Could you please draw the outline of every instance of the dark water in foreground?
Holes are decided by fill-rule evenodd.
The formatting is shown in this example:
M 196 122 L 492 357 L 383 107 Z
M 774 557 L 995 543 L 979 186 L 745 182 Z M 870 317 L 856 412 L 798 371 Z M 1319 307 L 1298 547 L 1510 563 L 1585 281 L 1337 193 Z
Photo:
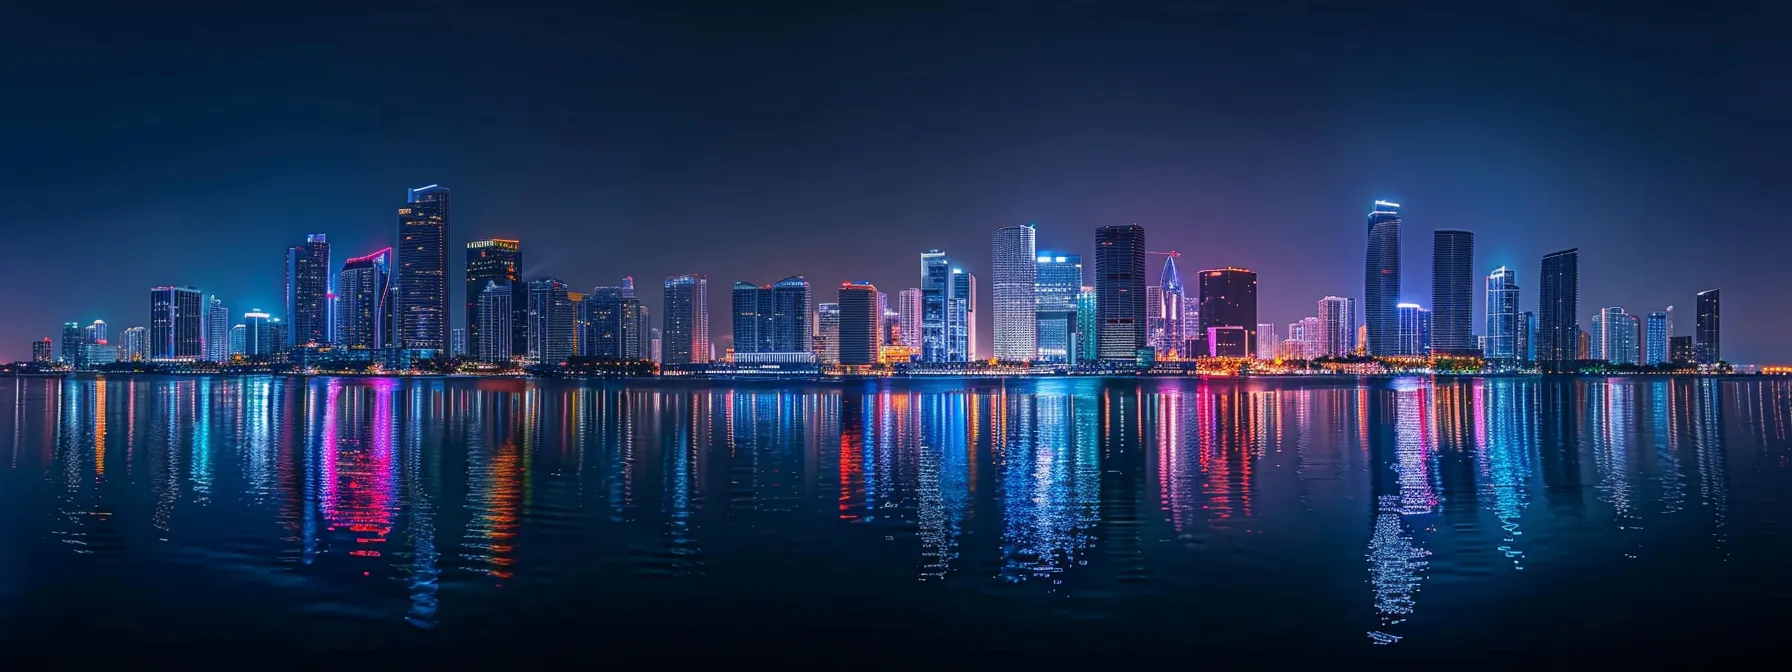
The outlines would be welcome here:
M 1637 378 L 1327 381 L 1034 381 L 1003 385 L 929 382 L 800 387 L 493 381 L 144 377 L 0 380 L 0 639 L 103 643 L 106 648 L 228 643 L 307 651 L 379 647 L 441 651 L 505 646 L 655 651 L 690 658 L 775 658 L 849 649 L 862 659 L 951 661 L 978 654 L 1063 662 L 1098 651 L 1112 657 L 1212 659 L 1217 652 L 1249 652 L 1324 660 L 1569 654 L 1647 657 L 1779 648 L 1782 612 L 1791 602 L 1788 487 L 1792 487 L 1792 381 Z

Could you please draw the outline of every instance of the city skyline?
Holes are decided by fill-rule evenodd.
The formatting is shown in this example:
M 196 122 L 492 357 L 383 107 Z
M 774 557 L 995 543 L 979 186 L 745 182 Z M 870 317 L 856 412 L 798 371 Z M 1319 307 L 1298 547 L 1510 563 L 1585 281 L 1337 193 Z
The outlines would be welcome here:
M 1700 19 L 1727 37 L 1686 64 L 1683 20 L 1594 26 L 1596 40 L 1550 41 L 1561 22 L 1464 26 L 1383 10 L 1327 17 L 1337 36 L 1276 37 L 1267 17 L 1248 13 L 1214 20 L 1191 42 L 1186 25 L 1120 19 L 1128 28 L 1081 41 L 1055 40 L 1072 26 L 950 17 L 936 30 L 937 54 L 899 47 L 943 94 L 910 96 L 917 82 L 850 48 L 834 64 L 815 58 L 815 36 L 777 31 L 751 39 L 789 43 L 744 61 L 733 84 L 679 62 L 663 66 L 677 86 L 610 81 L 631 95 L 566 94 L 609 56 L 586 46 L 535 77 L 512 78 L 515 64 L 541 48 L 508 37 L 444 56 L 444 67 L 477 71 L 441 104 L 396 124 L 370 111 L 404 106 L 403 87 L 316 76 L 351 63 L 327 56 L 269 64 L 241 58 L 242 46 L 201 40 L 163 47 L 143 67 L 188 74 L 155 87 L 130 86 L 131 73 L 93 70 L 91 58 L 139 52 L 170 19 L 136 11 L 56 25 L 94 35 L 90 45 L 52 29 L 8 46 L 59 55 L 25 81 L 30 102 L 5 113 L 32 132 L 8 142 L 29 173 L 0 187 L 0 217 L 22 228 L 19 243 L 0 253 L 11 267 L 46 273 L 41 261 L 91 235 L 113 244 L 80 248 L 95 272 L 13 300 L 0 331 L 0 360 L 29 359 L 29 341 L 54 336 L 61 322 L 143 325 L 141 288 L 183 283 L 220 296 L 233 314 L 284 306 L 278 252 L 311 233 L 326 233 L 341 257 L 392 245 L 391 213 L 404 188 L 439 182 L 460 191 L 446 246 L 450 315 L 459 323 L 465 287 L 457 253 L 469 241 L 498 236 L 526 241 L 537 273 L 582 289 L 628 274 L 643 279 L 643 306 L 661 306 L 659 279 L 698 269 L 720 282 L 804 274 L 821 286 L 862 278 L 894 292 L 911 287 L 909 250 L 943 249 L 970 273 L 992 279 L 986 247 L 992 229 L 1037 222 L 1038 247 L 1090 256 L 1088 229 L 1135 221 L 1151 231 L 1152 250 L 1181 250 L 1187 269 L 1240 266 L 1260 273 L 1261 318 L 1277 325 L 1301 317 L 1323 295 L 1358 298 L 1363 201 L 1402 202 L 1404 278 L 1395 300 L 1428 303 L 1429 230 L 1476 231 L 1475 278 L 1503 265 L 1534 279 L 1544 252 L 1580 247 L 1582 306 L 1624 306 L 1638 315 L 1720 286 L 1734 305 L 1724 358 L 1772 363 L 1792 355 L 1774 338 L 1792 318 L 1773 312 L 1773 251 L 1792 243 L 1762 208 L 1783 178 L 1758 160 L 1784 138 L 1747 123 L 1712 123 L 1760 95 L 1696 75 L 1715 62 L 1746 73 L 1769 67 L 1744 57 L 1750 24 L 1729 15 Z M 206 18 L 223 35 L 256 25 L 267 49 L 297 49 L 320 36 L 363 50 L 356 72 L 401 72 L 413 56 L 355 35 L 367 16 L 303 26 L 236 16 Z M 1404 28 L 1431 46 L 1427 64 L 1396 62 L 1341 47 L 1346 27 Z M 649 19 L 622 42 L 662 55 L 694 46 L 664 23 Z M 1000 54 L 1033 49 L 1027 68 L 1086 63 L 1006 90 L 986 83 L 1018 66 Z M 1130 92 L 1087 104 L 1053 93 L 1084 90 L 1120 73 Z M 338 100 L 347 117 L 335 121 L 281 112 L 295 101 Z M 493 115 L 448 112 L 511 91 L 518 104 Z M 1679 235 L 1689 199 L 1709 212 L 1698 236 Z M 1591 75 L 1626 62 L 1652 66 L 1638 80 Z M 1207 52 L 1237 54 L 1237 72 L 1198 68 Z M 1192 78 L 1229 92 L 1224 106 L 1181 85 Z M 712 106 L 688 105 L 692 86 L 720 87 Z M 1551 54 L 1508 54 L 1514 40 L 1550 43 Z M 1499 69 L 1465 68 L 1482 53 L 1506 53 Z M 276 199 L 284 205 L 245 225 L 241 213 Z M 993 331 L 984 317 L 976 350 L 991 353 Z M 793 117 L 761 114 L 755 101 L 798 111 Z M 461 67 L 504 52 L 514 55 L 487 69 Z M 156 245 L 172 232 L 189 233 L 192 244 Z M 1683 100 L 1725 100 L 1717 109 L 1680 106 Z M 142 109 L 160 110 L 158 126 L 136 121 Z M 1534 312 L 1536 295 L 1527 288 L 1520 307 Z M 840 75 L 865 70 L 862 89 Z M 842 105 L 802 105 L 829 94 Z M 1640 278 L 1631 268 L 1674 268 Z M 1588 70 L 1557 68 L 1565 55 Z M 841 145 L 877 161 L 840 156 Z M 1290 65 L 1324 60 L 1317 73 Z M 1007 25 L 996 39 L 977 29 Z

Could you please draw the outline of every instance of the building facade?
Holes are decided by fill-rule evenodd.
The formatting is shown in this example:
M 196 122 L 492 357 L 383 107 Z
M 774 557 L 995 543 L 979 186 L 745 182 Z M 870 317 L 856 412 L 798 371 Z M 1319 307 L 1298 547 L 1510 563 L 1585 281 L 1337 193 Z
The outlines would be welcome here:
M 710 348 L 707 303 L 707 277 L 702 274 L 687 274 L 667 278 L 664 285 L 664 305 L 662 334 L 664 365 L 702 364 L 709 362 Z
M 1246 330 L 1247 357 L 1255 344 L 1258 321 L 1257 294 L 1257 274 L 1247 269 L 1228 267 L 1201 271 L 1199 275 L 1199 317 L 1203 333 L 1218 327 L 1238 327 Z M 1338 327 L 1345 340 L 1340 343 L 1341 351 L 1349 351 L 1349 342 L 1354 341 L 1354 325 L 1353 310 L 1343 310 Z M 1346 300 L 1346 308 L 1352 305 Z
M 1352 326 L 1349 314 L 1349 302 L 1345 297 L 1327 296 L 1318 301 L 1316 315 L 1318 323 L 1318 348 L 1316 357 L 1349 357 L 1352 353 L 1351 343 L 1355 338 L 1350 332 Z
M 1647 314 L 1644 332 L 1643 357 L 1642 363 L 1647 365 L 1656 366 L 1665 364 L 1669 362 L 1669 317 L 1666 311 L 1657 311 Z
M 1096 320 L 1098 356 L 1103 361 L 1134 362 L 1139 350 L 1146 346 L 1145 320 L 1146 316 L 1145 276 L 1146 237 L 1144 228 L 1135 224 L 1099 227 L 1095 235 L 1096 259 Z
M 1590 358 L 1615 364 L 1634 365 L 1639 363 L 1638 340 L 1638 324 L 1635 316 L 1627 313 L 1620 307 L 1609 307 L 1601 310 L 1593 316 L 1589 337 L 1590 343 Z
M 836 355 L 840 364 L 846 366 L 870 366 L 880 362 L 879 333 L 882 320 L 878 312 L 876 297 L 879 293 L 874 285 L 868 282 L 847 282 L 840 286 L 838 298 L 838 318 Z
M 1367 245 L 1365 257 L 1364 315 L 1368 339 L 1368 353 L 1374 355 L 1399 355 L 1397 346 L 1398 320 L 1397 307 L 1401 291 L 1401 219 L 1398 212 L 1399 204 L 1377 199 L 1367 219 Z
M 1078 299 L 1083 287 L 1081 255 L 1057 254 L 1042 252 L 1036 258 L 1036 315 L 1038 346 L 1037 359 L 1043 363 L 1066 364 L 1077 361 L 1079 328 Z
M 952 269 L 950 290 L 947 296 L 947 362 L 967 362 L 978 359 L 976 350 L 977 338 L 976 333 L 977 315 L 976 292 L 976 276 L 956 266 Z
M 1034 360 L 1038 355 L 1036 324 L 1037 298 L 1037 262 L 1035 230 L 1031 224 L 998 228 L 992 235 L 992 265 L 991 269 L 993 348 L 995 359 L 1008 362 L 1025 362 Z
M 1696 314 L 1694 347 L 1696 363 L 1710 365 L 1722 361 L 1720 329 L 1720 293 L 1717 288 L 1696 294 Z
M 951 265 L 945 253 L 936 249 L 921 253 L 921 309 L 920 342 L 921 362 L 938 363 L 948 361 L 947 334 L 947 300 L 952 288 Z
M 407 203 L 398 210 L 398 242 L 396 258 L 395 345 L 400 348 L 438 352 L 446 350 L 448 327 L 447 247 L 450 234 L 450 195 L 448 189 L 439 184 L 408 190 Z
M 330 344 L 334 342 L 332 294 L 332 271 L 330 247 L 324 234 L 309 234 L 304 243 L 290 247 L 287 253 L 285 298 L 287 315 L 289 347 Z
M 1536 348 L 1536 360 L 1544 370 L 1559 371 L 1568 369 L 1578 358 L 1579 331 L 1577 327 L 1578 295 L 1578 249 L 1568 249 L 1543 256 L 1539 284 L 1539 303 Z
M 509 363 L 514 356 L 514 347 L 512 343 L 514 312 L 512 305 L 515 293 L 511 285 L 488 281 L 485 288 L 480 291 L 478 308 L 475 312 L 480 323 L 477 327 L 486 337 L 478 341 L 474 355 L 481 361 L 496 364 Z
M 337 345 L 350 349 L 378 349 L 390 347 L 393 327 L 393 314 L 391 276 L 391 248 L 386 248 L 369 255 L 351 258 L 345 261 L 337 280 Z
M 558 364 L 566 362 L 573 353 L 575 318 L 568 285 L 557 279 L 547 278 L 527 282 L 527 294 L 529 303 L 526 314 L 528 323 L 525 331 L 528 342 L 525 354 L 527 359 L 538 364 Z
M 1463 355 L 1479 353 L 1479 349 L 1473 330 L 1473 234 L 1467 231 L 1455 230 L 1436 230 L 1433 237 L 1432 292 L 1433 352 L 1440 354 Z
M 464 320 L 470 353 L 485 352 L 478 345 L 484 321 L 478 313 L 485 288 L 494 283 L 511 288 L 513 295 L 509 305 L 512 311 L 511 334 L 506 340 L 512 347 L 512 355 L 524 356 L 527 345 L 527 285 L 523 279 L 523 261 L 519 240 L 494 238 L 467 242 L 465 253 L 465 293 Z
M 198 289 L 182 286 L 165 286 L 151 289 L 149 333 L 151 359 L 163 361 L 197 361 L 203 356 L 202 341 L 202 324 L 205 303 Z
M 1485 278 L 1486 347 L 1483 354 L 1487 359 L 1505 362 L 1514 362 L 1522 358 L 1520 344 L 1522 337 L 1519 305 L 1520 293 L 1515 271 L 1502 266 L 1496 269 Z
M 818 331 L 814 341 L 814 347 L 818 360 L 825 365 L 836 365 L 840 363 L 840 341 L 841 312 L 838 302 L 819 304 L 817 313 Z

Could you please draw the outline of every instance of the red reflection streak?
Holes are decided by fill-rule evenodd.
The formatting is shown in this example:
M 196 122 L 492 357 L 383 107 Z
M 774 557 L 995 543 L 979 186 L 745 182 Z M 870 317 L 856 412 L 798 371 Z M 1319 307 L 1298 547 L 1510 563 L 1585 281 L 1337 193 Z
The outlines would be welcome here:
M 862 491 L 863 459 L 863 430 L 860 422 L 844 416 L 850 412 L 856 412 L 856 407 L 849 412 L 843 403 L 842 410 L 839 480 L 840 478 L 839 515 L 840 520 L 856 521 L 859 517 L 854 511 Z
M 357 386 L 344 391 L 336 380 L 330 383 L 325 393 L 322 468 L 323 513 L 330 529 L 354 533 L 356 545 L 384 543 L 391 530 L 394 506 L 393 449 L 393 407 L 391 389 L 395 382 L 374 381 L 366 391 Z M 372 417 L 363 415 L 364 394 L 372 395 Z M 379 557 L 377 551 L 350 551 L 350 556 Z M 342 423 L 351 425 L 344 437 Z M 341 412 L 345 404 L 350 409 L 346 415 Z

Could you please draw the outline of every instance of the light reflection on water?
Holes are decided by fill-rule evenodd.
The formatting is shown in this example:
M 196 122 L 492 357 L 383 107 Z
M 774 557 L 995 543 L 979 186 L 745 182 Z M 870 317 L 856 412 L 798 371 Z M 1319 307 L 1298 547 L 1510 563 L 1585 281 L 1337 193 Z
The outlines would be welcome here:
M 472 633 L 648 628 L 697 609 L 738 614 L 744 630 L 852 628 L 835 611 L 856 604 L 867 629 L 905 623 L 920 637 L 961 646 L 987 646 L 981 632 L 1024 632 L 1046 650 L 1124 646 L 1137 655 L 1189 656 L 1207 646 L 1276 646 L 1291 633 L 1330 650 L 1369 655 L 1584 643 L 1603 618 L 1637 619 L 1625 602 L 1586 599 L 1673 585 L 1674 610 L 1744 609 L 1787 585 L 1776 568 L 1787 546 L 1780 492 L 1791 483 L 1792 386 L 1786 380 L 1677 378 L 1334 381 L 1030 381 L 999 383 L 892 382 L 802 387 L 434 380 L 131 377 L 6 380 L 0 391 L 9 441 L 0 486 L 0 623 L 16 636 L 94 630 L 144 637 L 298 640 L 351 633 L 376 645 L 437 644 Z

